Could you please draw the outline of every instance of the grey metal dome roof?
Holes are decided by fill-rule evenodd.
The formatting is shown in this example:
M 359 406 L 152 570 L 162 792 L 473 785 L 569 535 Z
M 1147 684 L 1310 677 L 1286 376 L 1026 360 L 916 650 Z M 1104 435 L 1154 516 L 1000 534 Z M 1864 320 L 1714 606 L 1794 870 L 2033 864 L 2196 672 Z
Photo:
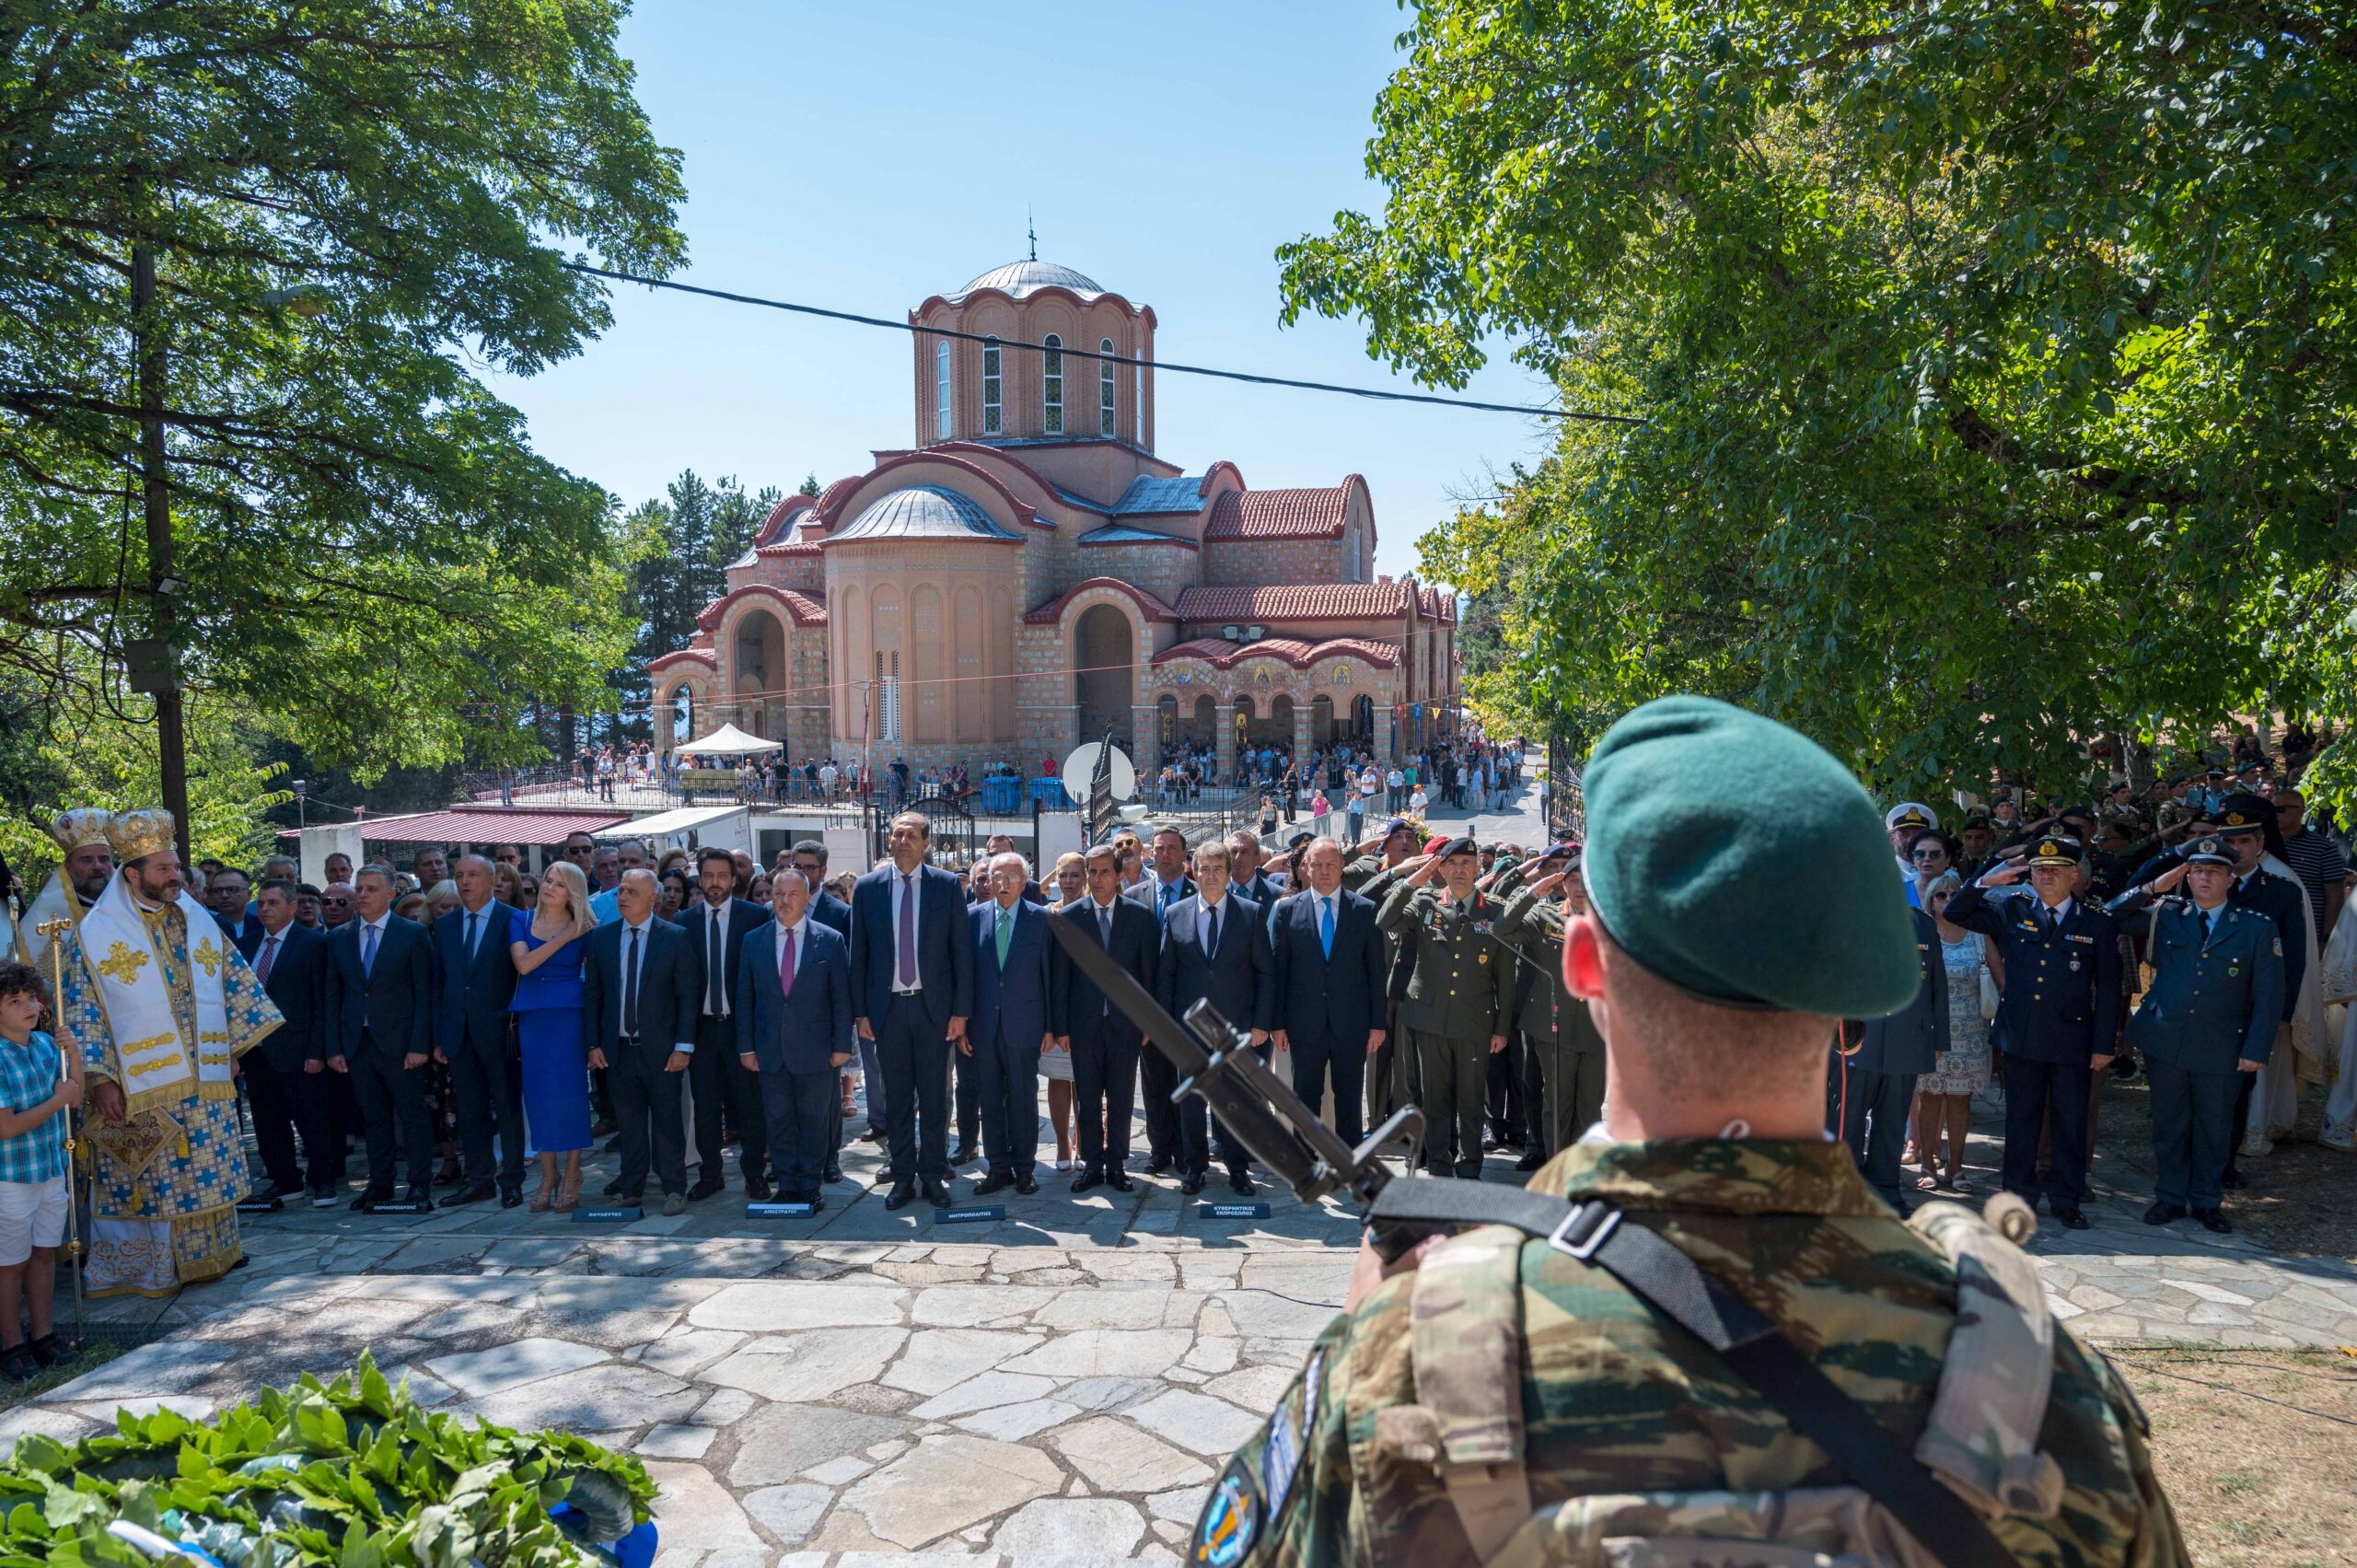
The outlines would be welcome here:
M 915 539 L 920 538 L 1014 540 L 1019 537 L 1000 527 L 976 502 L 954 491 L 935 485 L 916 485 L 893 490 L 866 505 L 849 524 L 829 535 L 829 544 L 855 540 Z
M 1059 285 L 1090 299 L 1107 292 L 1099 285 L 1073 269 L 1058 264 L 1031 259 L 1011 262 L 984 273 L 965 285 L 949 297 L 958 300 L 980 289 L 993 288 L 1020 299 L 1043 287 Z

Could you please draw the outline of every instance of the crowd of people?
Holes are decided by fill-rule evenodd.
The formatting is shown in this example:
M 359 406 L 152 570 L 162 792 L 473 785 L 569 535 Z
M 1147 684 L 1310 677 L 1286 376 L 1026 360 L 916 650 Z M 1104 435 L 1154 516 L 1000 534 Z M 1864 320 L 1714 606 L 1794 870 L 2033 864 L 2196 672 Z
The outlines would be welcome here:
M 897 814 L 877 865 L 837 869 L 815 838 L 760 866 L 746 850 L 665 851 L 574 833 L 537 876 L 512 842 L 482 854 L 421 847 L 404 867 L 331 854 L 317 886 L 284 856 L 247 869 L 157 850 L 155 826 L 82 810 L 57 819 L 62 863 L 36 905 L 112 921 L 181 919 L 155 978 L 202 993 L 211 967 L 232 977 L 211 1005 L 256 1051 L 216 1081 L 192 1070 L 180 1120 L 227 1161 L 250 1127 L 264 1178 L 250 1192 L 237 1152 L 226 1196 L 400 1214 L 485 1202 L 563 1214 L 583 1202 L 583 1156 L 604 1144 L 621 1157 L 603 1197 L 678 1214 L 737 1183 L 748 1199 L 826 1205 L 853 1137 L 882 1145 L 885 1207 L 950 1202 L 952 1178 L 973 1166 L 976 1194 L 1037 1192 L 1042 1174 L 1128 1192 L 1139 1173 L 1198 1193 L 1217 1175 L 1238 1196 L 1256 1190 L 1248 1155 L 1194 1096 L 1174 1104 L 1175 1071 L 1051 937 L 1048 920 L 1072 921 L 1175 1016 L 1209 1001 L 1351 1142 L 1410 1102 L 1424 1111 L 1423 1169 L 1476 1178 L 1496 1150 L 1536 1170 L 1604 1110 L 1603 1034 L 1562 969 L 1564 927 L 1587 906 L 1580 844 L 1512 844 L 1432 833 L 1404 809 L 1369 836 L 1333 832 L 1330 808 L 1280 841 L 1246 828 L 1192 842 L 1176 827 L 1127 828 L 1039 873 L 1003 834 L 964 867 L 940 865 L 924 817 Z M 1922 969 L 1915 1002 L 1887 1016 L 1843 1022 L 1829 1061 L 1826 1123 L 1891 1205 L 1975 1190 L 1964 1156 L 1975 1100 L 2003 1113 L 2001 1185 L 2080 1227 L 2104 1081 L 2149 1079 L 2157 1177 L 2149 1220 L 2229 1228 L 2223 1196 L 2289 1127 L 2301 1087 L 2333 1079 L 2322 1138 L 2347 1149 L 2357 1115 L 2357 1028 L 2328 1040 L 2324 1009 L 2357 998 L 2357 923 L 2344 922 L 2350 846 L 2333 823 L 2312 820 L 2292 772 L 2251 758 L 2055 806 L 2005 787 L 1964 808 L 1902 800 L 1884 819 Z M 131 1016 L 84 929 L 62 998 L 30 970 L 0 977 L 0 1039 L 18 1043 L 32 996 L 68 1024 L 108 1117 L 122 1112 L 125 1064 L 90 1044 Z M 1375 771 L 1339 755 L 1313 758 L 1371 811 L 1515 779 L 1518 753 L 1501 746 Z M 194 1199 L 126 1168 L 109 1214 L 189 1224 Z M 176 1283 L 235 1251 L 226 1243 L 165 1251 Z M 1239 759 L 1256 778 L 1295 771 L 1275 752 Z M 35 908 L 15 957 L 37 957 Z

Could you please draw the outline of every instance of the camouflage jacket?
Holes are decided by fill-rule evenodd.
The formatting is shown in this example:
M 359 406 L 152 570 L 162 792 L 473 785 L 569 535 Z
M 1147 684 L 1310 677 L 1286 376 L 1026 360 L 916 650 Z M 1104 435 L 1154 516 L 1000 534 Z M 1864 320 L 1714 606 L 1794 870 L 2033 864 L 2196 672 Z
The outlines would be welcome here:
M 1585 1002 L 1567 992 L 1562 976 L 1562 950 L 1566 907 L 1562 901 L 1535 896 L 1528 888 L 1517 888 L 1506 899 L 1493 933 L 1502 940 L 1515 945 L 1528 957 L 1535 970 L 1544 977 L 1521 1010 L 1518 1021 L 1526 1034 L 1572 1052 L 1601 1051 L 1604 1046 Z
M 1530 1180 L 1534 1191 L 1611 1198 L 1641 1216 L 1748 1301 L 1786 1326 L 1836 1383 L 1910 1446 L 1925 1427 L 1956 1307 L 1955 1275 L 1943 1252 L 1900 1221 L 1864 1184 L 1842 1144 L 1749 1140 L 1573 1144 Z M 1606 1272 L 1532 1240 L 1521 1249 L 1525 1458 L 1534 1508 L 1582 1495 L 1827 1485 L 1847 1479 L 1709 1350 L 1661 1318 Z M 1210 1492 L 1187 1561 L 1224 1567 L 1353 1564 L 1442 1568 L 1475 1561 L 1435 1469 L 1379 1446 L 1377 1411 L 1417 1402 L 1409 1310 L 1414 1274 L 1389 1278 L 1326 1330 L 1267 1424 L 1233 1458 Z M 2188 1561 L 2169 1504 L 2152 1470 L 2141 1410 L 2110 1365 L 2056 1326 L 2053 1383 L 2039 1446 L 2062 1467 L 2066 1489 L 2052 1517 L 2001 1517 L 1991 1527 L 2024 1565 L 2174 1567 Z

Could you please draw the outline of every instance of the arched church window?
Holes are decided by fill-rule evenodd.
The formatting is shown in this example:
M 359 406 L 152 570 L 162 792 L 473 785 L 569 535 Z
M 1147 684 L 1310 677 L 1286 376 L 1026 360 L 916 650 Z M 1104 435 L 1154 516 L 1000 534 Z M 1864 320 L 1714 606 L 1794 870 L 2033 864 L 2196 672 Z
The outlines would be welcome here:
M 1116 435 L 1116 395 L 1117 377 L 1116 366 L 1111 357 L 1116 353 L 1114 341 L 1108 337 L 1100 341 L 1099 353 L 1107 357 L 1099 360 L 1100 436 L 1110 438 Z
M 1002 350 L 998 339 L 993 335 L 986 339 L 982 350 L 982 427 L 985 435 L 995 435 L 1003 432 L 1003 417 L 1001 360 Z
M 935 355 L 936 410 L 936 439 L 947 440 L 952 434 L 951 348 L 946 339 L 936 342 Z
M 1143 447 L 1144 443 L 1144 419 L 1145 405 L 1144 385 L 1145 372 L 1145 351 L 1142 343 L 1141 350 L 1133 367 L 1133 439 L 1138 446 Z
M 1044 338 L 1042 366 L 1044 431 L 1051 435 L 1062 434 L 1063 430 L 1064 379 L 1061 339 L 1058 334 L 1051 333 Z

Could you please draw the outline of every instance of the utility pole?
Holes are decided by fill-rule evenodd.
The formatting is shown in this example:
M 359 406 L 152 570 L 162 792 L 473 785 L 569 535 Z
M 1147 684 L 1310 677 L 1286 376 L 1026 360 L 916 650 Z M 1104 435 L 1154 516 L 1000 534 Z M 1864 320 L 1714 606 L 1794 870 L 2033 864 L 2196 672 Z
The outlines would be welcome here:
M 166 350 L 159 324 L 153 319 L 157 297 L 153 249 L 143 243 L 133 248 L 133 331 L 140 403 L 139 452 L 150 587 L 152 659 L 146 671 L 134 674 L 133 688 L 151 693 L 157 713 L 162 804 L 175 818 L 178 851 L 184 861 L 189 857 L 190 830 L 186 771 L 183 702 L 175 647 L 172 598 L 179 586 L 173 575 L 173 545 L 163 415 L 166 389 Z

